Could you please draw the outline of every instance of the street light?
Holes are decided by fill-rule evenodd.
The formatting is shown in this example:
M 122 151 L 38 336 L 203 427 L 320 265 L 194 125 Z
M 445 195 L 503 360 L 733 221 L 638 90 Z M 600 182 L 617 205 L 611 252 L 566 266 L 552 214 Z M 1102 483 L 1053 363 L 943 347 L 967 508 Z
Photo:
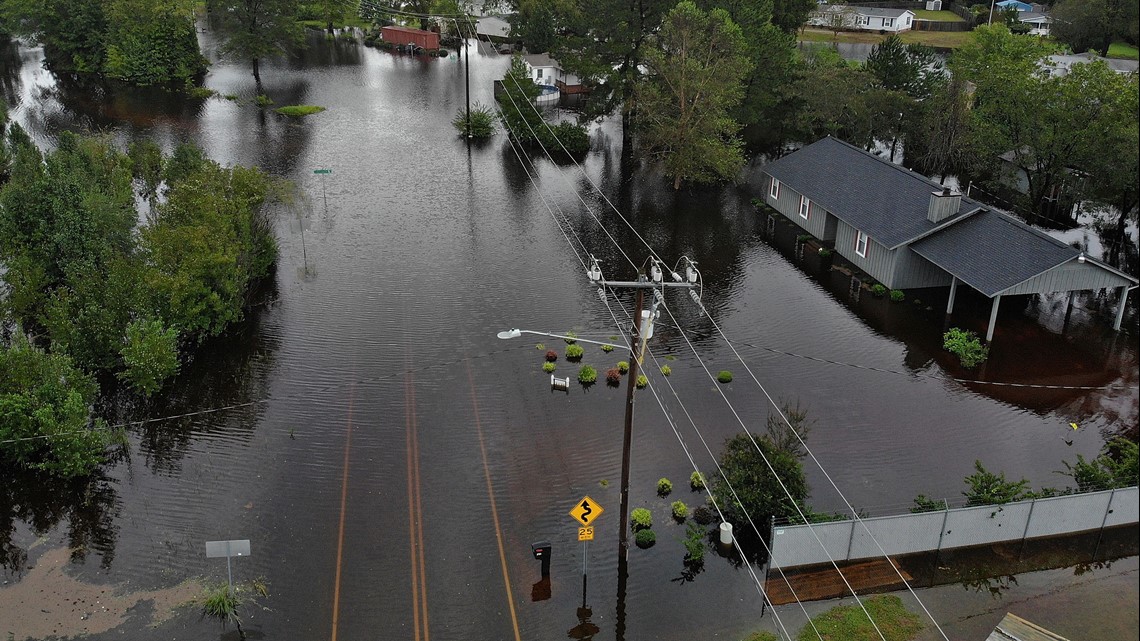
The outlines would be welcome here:
M 563 339 L 569 341 L 581 342 L 603 346 L 616 347 L 611 343 L 607 343 L 579 338 L 577 337 L 544 332 L 511 328 L 513 329 L 503 331 L 496 333 L 499 339 L 519 338 L 523 333 Z

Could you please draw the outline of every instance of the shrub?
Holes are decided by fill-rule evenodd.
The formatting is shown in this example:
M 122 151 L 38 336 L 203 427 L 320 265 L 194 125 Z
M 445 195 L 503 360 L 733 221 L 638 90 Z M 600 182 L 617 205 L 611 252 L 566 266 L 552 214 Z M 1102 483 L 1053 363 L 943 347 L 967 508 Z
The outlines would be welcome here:
M 650 529 L 645 529 L 637 532 L 635 536 L 635 542 L 638 547 L 644 549 L 651 547 L 656 543 L 656 534 Z
M 870 292 L 874 297 L 879 298 L 883 297 L 888 291 L 886 287 L 880 283 L 876 283 L 876 284 L 870 287 Z
M 705 549 L 705 539 L 706 533 L 702 527 L 696 523 L 690 522 L 687 526 L 686 538 L 682 541 L 686 551 L 686 561 L 692 564 L 700 564 L 703 560 Z
M 615 387 L 620 385 L 621 379 L 621 372 L 616 368 L 611 368 L 607 370 L 605 375 L 607 384 Z
M 542 144 L 551 152 L 561 151 L 563 147 L 569 154 L 577 156 L 584 154 L 589 151 L 590 145 L 589 135 L 585 127 L 569 121 L 564 121 L 552 126 L 548 129 L 543 126 L 538 133 Z
M 832 255 L 832 251 L 825 247 L 821 247 L 818 251 L 818 255 L 822 258 L 827 258 Z
M 704 506 L 700 506 L 693 510 L 693 521 L 701 525 L 709 525 L 716 521 L 716 515 L 714 511 Z
M 638 374 L 636 381 L 636 388 L 641 389 L 645 388 L 648 384 L 648 380 L 646 376 L 642 374 Z
M 672 492 L 673 486 L 671 481 L 667 478 L 661 478 L 657 483 L 657 494 L 662 497 L 668 496 Z
M 764 201 L 758 197 L 754 197 L 749 201 L 753 206 L 759 208 L 764 206 Z
M 564 336 L 565 336 L 564 341 L 568 344 L 576 344 L 577 333 L 572 330 L 566 332 Z
M 274 110 L 278 114 L 290 117 L 302 117 L 326 111 L 324 107 L 313 105 L 292 105 L 290 106 L 283 106 Z
M 648 529 L 652 527 L 652 516 L 650 511 L 645 508 L 635 508 L 631 513 L 630 517 L 631 521 L 631 527 L 634 532 Z
M 733 376 L 731 372 L 726 370 L 721 370 L 717 376 L 717 380 L 721 383 L 725 384 L 729 383 L 733 380 Z
M 671 503 L 672 514 L 675 519 L 682 521 L 688 516 L 689 511 L 687 505 L 682 501 L 678 500 Z
M 900 302 L 905 299 L 905 295 L 903 291 L 896 289 L 890 290 L 889 297 L 892 302 Z
M 698 491 L 705 488 L 705 480 L 703 474 L 698 471 L 693 471 L 690 476 L 690 486 L 693 491 Z
M 625 361 L 619 361 L 617 364 L 617 369 L 623 374 L 627 373 L 629 369 L 629 363 Z
M 470 117 L 470 134 L 473 139 L 485 139 L 494 135 L 496 128 L 496 116 L 490 108 L 480 103 L 471 106 Z M 466 134 L 468 127 L 467 113 L 465 109 L 460 109 L 453 119 L 452 124 L 460 134 Z
M 198 99 L 208 99 L 218 94 L 217 92 L 211 89 L 204 87 L 191 87 L 187 90 L 190 97 Z
M 239 96 L 235 94 L 227 94 L 223 97 L 228 101 L 235 102 L 239 100 Z
M 201 599 L 202 612 L 205 616 L 219 619 L 223 621 L 237 620 L 237 609 L 242 603 L 235 590 L 231 590 L 228 584 L 208 589 Z
M 549 361 L 545 361 L 542 365 L 542 370 L 546 373 L 553 373 L 556 369 L 556 363 Z
M 541 343 L 536 343 L 535 348 L 539 351 L 547 349 L 546 348 L 545 344 L 540 342 Z
M 805 234 L 801 234 L 796 237 L 797 242 L 802 243 L 812 239 L 813 238 L 811 234 Z
M 572 344 L 567 346 L 565 353 L 567 360 L 574 361 L 580 360 L 584 356 L 584 351 L 582 347 L 576 344 Z
M 257 106 L 265 108 L 274 104 L 273 100 L 264 94 L 259 94 L 256 98 L 256 102 Z
M 957 328 L 951 328 L 944 336 L 944 349 L 958 356 L 963 367 L 970 369 L 984 362 L 988 357 L 988 347 L 984 347 L 974 332 Z
M 558 360 L 558 355 L 556 351 L 552 350 L 548 350 L 545 354 L 545 360 L 550 362 L 554 362 Z
M 667 365 L 663 365 L 660 370 L 662 375 L 667 377 L 671 375 L 671 367 Z
M 614 346 L 609 344 L 606 344 L 601 346 L 601 350 L 606 353 L 610 353 L 614 350 Z
M 584 365 L 580 367 L 578 374 L 578 379 L 581 384 L 592 384 L 596 382 L 597 378 L 597 371 L 592 366 Z

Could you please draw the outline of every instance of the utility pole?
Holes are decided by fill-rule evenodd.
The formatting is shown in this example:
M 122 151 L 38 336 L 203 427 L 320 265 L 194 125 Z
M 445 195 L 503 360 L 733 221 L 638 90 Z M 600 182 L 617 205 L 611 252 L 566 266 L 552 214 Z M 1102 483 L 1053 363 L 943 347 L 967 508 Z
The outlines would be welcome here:
M 619 556 L 627 559 L 628 549 L 628 538 L 627 531 L 629 480 L 631 457 L 632 425 L 634 410 L 634 389 L 639 370 L 639 352 L 641 315 L 644 299 L 644 287 L 639 287 L 637 291 L 635 310 L 630 336 L 631 353 L 625 412 L 620 493 L 619 544 Z M 643 275 L 639 275 L 638 284 L 648 283 Z
M 469 71 L 470 63 L 469 38 L 464 37 L 464 52 L 465 86 L 466 108 L 466 134 L 469 141 L 472 137 L 471 132 L 471 123 L 470 119 L 471 115 L 470 98 L 470 80 Z M 465 17 L 464 21 L 470 29 L 471 26 L 469 18 Z

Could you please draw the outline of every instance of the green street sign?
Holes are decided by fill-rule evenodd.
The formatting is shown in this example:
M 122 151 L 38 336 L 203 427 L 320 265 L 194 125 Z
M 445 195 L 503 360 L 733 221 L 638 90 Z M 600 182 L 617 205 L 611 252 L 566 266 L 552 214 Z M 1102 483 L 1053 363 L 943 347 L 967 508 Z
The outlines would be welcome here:
M 315 174 L 331 174 L 333 170 L 329 169 L 317 169 L 312 172 Z

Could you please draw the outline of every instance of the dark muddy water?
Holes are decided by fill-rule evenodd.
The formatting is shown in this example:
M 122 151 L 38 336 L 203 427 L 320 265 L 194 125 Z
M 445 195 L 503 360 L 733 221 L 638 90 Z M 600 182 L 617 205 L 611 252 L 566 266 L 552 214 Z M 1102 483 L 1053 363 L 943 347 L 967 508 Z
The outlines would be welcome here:
M 511 327 L 603 337 L 618 333 L 545 205 L 561 210 L 613 279 L 634 275 L 577 195 L 590 187 L 577 171 L 534 157 L 535 185 L 502 136 L 468 148 L 448 123 L 465 98 L 461 62 L 401 56 L 316 38 L 298 59 L 265 66 L 262 91 L 279 104 L 319 104 L 329 111 L 296 122 L 256 108 L 254 79 L 242 63 L 215 63 L 205 84 L 236 99 L 191 100 L 165 92 L 87 86 L 44 71 L 40 49 L 9 47 L 0 74 L 13 118 L 46 147 L 64 130 L 103 131 L 123 142 L 150 137 L 167 146 L 192 140 L 221 163 L 254 164 L 295 181 L 310 194 L 303 221 L 280 218 L 281 263 L 265 301 L 231 337 L 211 345 L 185 368 L 168 397 L 145 407 L 113 407 L 114 415 L 134 419 L 224 409 L 132 427 L 130 455 L 85 486 L 52 490 L 18 478 L 7 484 L 0 505 L 5 579 L 20 579 L 47 547 L 75 545 L 73 574 L 124 589 L 162 588 L 190 576 L 225 577 L 221 562 L 203 559 L 203 540 L 249 538 L 254 554 L 235 563 L 235 578 L 265 577 L 272 595 L 246 619 L 246 629 L 270 639 L 512 639 L 547 639 L 562 638 L 580 621 L 582 549 L 567 511 L 585 493 L 606 507 L 587 555 L 596 639 L 616 639 L 621 611 L 626 639 L 680 639 L 738 635 L 761 624 L 759 595 L 749 574 L 714 556 L 691 582 L 682 577 L 682 531 L 653 490 L 660 476 L 675 480 L 674 500 L 702 501 L 685 486 L 692 467 L 651 393 L 638 395 L 630 506 L 653 509 L 658 546 L 631 552 L 627 594 L 617 602 L 616 540 L 623 392 L 600 386 L 552 395 L 534 339 L 497 340 L 496 332 Z M 1066 325 L 1063 296 L 1005 303 L 986 379 L 1103 387 L 1097 391 L 1006 388 L 945 380 L 962 375 L 939 350 L 944 300 L 932 292 L 927 306 L 847 298 L 845 278 L 798 262 L 786 236 L 767 242 L 746 185 L 676 194 L 653 168 L 621 162 L 619 129 L 607 121 L 596 127 L 585 170 L 667 261 L 687 253 L 701 264 L 708 308 L 772 396 L 799 402 L 816 422 L 807 442 L 851 503 L 875 513 L 903 510 L 915 494 L 956 498 L 975 459 L 1039 485 L 1064 485 L 1061 460 L 1097 454 L 1107 436 L 1136 427 L 1138 401 L 1134 311 L 1125 318 L 1129 334 L 1114 336 L 1096 297 L 1081 300 Z M 671 381 L 712 450 L 742 428 L 700 366 L 733 370 L 738 378 L 724 390 L 745 423 L 759 430 L 769 410 L 757 387 L 685 296 L 672 297 L 651 348 L 658 357 L 673 356 Z M 139 617 L 102 638 L 218 639 L 221 629 L 186 611 L 153 631 Z M 702 470 L 714 468 L 678 403 L 651 366 L 651 380 Z M 510 62 L 490 52 L 472 56 L 473 99 L 491 104 L 491 84 Z M 584 200 L 637 263 L 647 252 L 595 193 Z M 529 544 L 542 538 L 554 543 L 550 600 L 532 601 L 539 570 Z M 818 468 L 808 467 L 815 508 L 843 507 Z M 959 294 L 960 325 L 981 326 L 989 305 Z M 605 369 L 621 358 L 588 346 L 584 362 Z M 676 325 L 688 331 L 700 357 L 694 356 Z M 793 630 L 803 623 L 795 611 L 784 611 Z

